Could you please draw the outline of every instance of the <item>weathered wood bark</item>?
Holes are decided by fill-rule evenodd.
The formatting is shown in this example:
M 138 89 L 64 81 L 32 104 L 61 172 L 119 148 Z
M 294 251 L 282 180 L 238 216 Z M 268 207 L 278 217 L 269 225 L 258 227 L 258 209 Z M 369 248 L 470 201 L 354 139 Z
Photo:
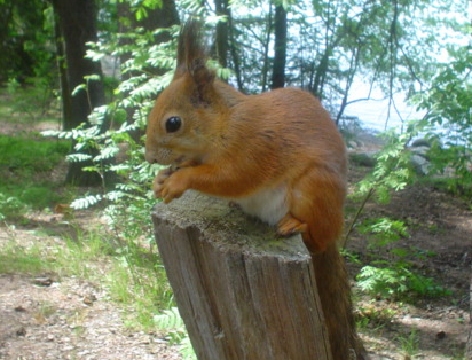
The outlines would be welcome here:
M 153 215 L 157 243 L 181 314 L 187 326 L 190 338 L 199 359 L 214 360 L 270 359 L 275 360 L 300 359 L 323 360 L 331 358 L 328 334 L 324 324 L 320 301 L 316 293 L 315 275 L 311 259 L 299 235 L 288 238 L 278 238 L 273 229 L 244 214 L 238 209 L 229 207 L 225 202 L 189 191 L 183 197 L 167 205 L 161 204 L 156 205 Z

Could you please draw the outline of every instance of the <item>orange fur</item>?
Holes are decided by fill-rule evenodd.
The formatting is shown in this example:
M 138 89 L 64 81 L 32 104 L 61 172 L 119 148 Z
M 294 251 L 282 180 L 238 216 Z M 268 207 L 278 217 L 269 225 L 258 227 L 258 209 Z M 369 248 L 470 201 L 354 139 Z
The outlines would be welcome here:
M 158 98 L 149 118 L 146 147 L 146 159 L 150 162 L 178 165 L 183 161 L 191 162 L 193 166 L 183 166 L 157 185 L 155 193 L 167 202 L 182 195 L 186 189 L 194 189 L 211 195 L 229 198 L 235 200 L 249 196 L 264 188 L 272 188 L 283 184 L 288 189 L 286 199 L 288 210 L 284 217 L 291 216 L 306 226 L 303 238 L 310 251 L 322 251 L 339 237 L 343 223 L 343 209 L 346 190 L 346 153 L 344 143 L 329 114 L 315 97 L 308 93 L 294 88 L 285 88 L 257 95 L 244 95 L 228 85 L 212 77 L 212 72 L 203 66 L 203 60 L 188 55 L 178 56 L 191 64 L 179 64 L 173 81 Z M 172 116 L 179 116 L 183 122 L 181 131 L 168 134 L 165 130 L 165 121 Z
M 167 203 L 180 196 L 188 189 L 194 189 L 207 194 L 227 198 L 239 204 L 245 210 L 277 225 L 278 233 L 284 236 L 299 232 L 313 257 L 318 288 L 330 336 L 333 359 L 340 360 L 348 359 L 349 349 L 356 347 L 349 286 L 343 263 L 336 246 L 336 241 L 341 233 L 344 221 L 343 210 L 346 191 L 347 160 L 344 142 L 330 116 L 315 97 L 299 89 L 285 88 L 257 95 L 245 95 L 214 77 L 213 72 L 204 65 L 204 53 L 200 45 L 198 25 L 191 22 L 184 27 L 179 40 L 178 61 L 173 80 L 157 99 L 149 118 L 145 154 L 147 162 L 173 165 L 173 170 L 162 170 L 155 180 L 155 194 Z M 179 130 L 170 132 L 166 130 L 166 122 L 177 117 L 182 120 Z M 363 358 L 360 350 L 356 351 L 358 360 Z

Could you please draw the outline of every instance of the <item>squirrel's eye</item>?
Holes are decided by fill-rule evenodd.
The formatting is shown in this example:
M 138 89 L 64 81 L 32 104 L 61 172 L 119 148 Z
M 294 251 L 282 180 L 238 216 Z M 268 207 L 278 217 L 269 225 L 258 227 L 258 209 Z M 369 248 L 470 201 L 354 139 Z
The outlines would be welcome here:
M 179 130 L 181 126 L 181 118 L 179 117 L 174 116 L 167 119 L 165 125 L 166 131 L 167 133 L 171 133 L 175 132 Z

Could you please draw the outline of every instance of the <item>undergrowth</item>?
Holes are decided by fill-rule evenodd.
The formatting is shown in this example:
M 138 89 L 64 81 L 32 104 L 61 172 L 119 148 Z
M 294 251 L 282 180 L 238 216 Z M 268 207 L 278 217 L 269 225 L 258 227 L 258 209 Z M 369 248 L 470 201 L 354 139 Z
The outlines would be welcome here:
M 171 307 L 173 299 L 172 292 L 166 278 L 165 272 L 157 254 L 151 250 L 136 246 L 125 249 L 121 247 L 108 235 L 98 231 L 80 232 L 77 240 L 64 236 L 60 241 L 48 239 L 44 239 L 40 242 L 25 244 L 16 241 L 12 229 L 7 229 L 10 233 L 10 239 L 3 243 L 0 249 L 0 273 L 20 273 L 34 275 L 46 273 L 55 273 L 60 278 L 67 276 L 76 276 L 99 284 L 108 290 L 110 299 L 121 306 L 134 309 L 127 318 L 126 325 L 135 329 L 154 330 L 158 328 L 154 317 L 163 310 Z
M 120 130 L 105 136 L 96 133 L 90 128 L 54 139 L 36 134 L 20 134 L 16 136 L 0 136 L 0 172 L 4 175 L 0 179 L 0 220 L 3 226 L 11 235 L 9 240 L 0 244 L 0 273 L 17 273 L 32 274 L 55 273 L 58 277 L 73 276 L 92 281 L 107 289 L 111 301 L 126 309 L 125 325 L 133 329 L 151 330 L 170 334 L 172 342 L 182 341 L 182 355 L 191 360 L 193 352 L 184 327 L 178 330 L 179 337 L 172 336 L 174 330 L 158 320 L 173 306 L 173 294 L 157 252 L 152 250 L 153 237 L 150 213 L 155 200 L 151 190 L 151 180 L 157 168 L 143 162 L 143 150 L 140 143 L 132 139 L 128 132 L 131 128 L 124 124 Z M 49 239 L 28 246 L 14 238 L 14 227 L 29 221 L 30 210 L 53 209 L 55 204 L 65 205 L 70 203 L 73 209 L 84 210 L 98 202 L 102 203 L 101 214 L 108 223 L 108 227 L 97 230 L 69 229 L 71 233 L 78 232 L 74 237 L 61 236 L 60 240 Z M 80 146 L 92 139 L 100 152 L 91 171 L 113 171 L 117 173 L 119 181 L 114 188 L 94 189 L 80 197 L 59 196 L 57 189 L 64 189 L 62 184 L 51 181 L 51 173 L 64 158 L 70 161 L 81 160 L 69 155 L 73 138 Z M 126 160 L 118 164 L 111 164 L 105 169 L 101 162 L 116 155 L 119 145 L 127 143 Z M 67 215 L 62 221 L 64 226 L 74 224 L 74 211 L 67 210 Z
M 359 204 L 347 231 L 346 242 L 354 231 L 368 239 L 367 254 L 373 259 L 370 263 L 364 264 L 356 278 L 359 289 L 373 296 L 386 298 L 396 301 L 407 301 L 411 302 L 422 297 L 437 297 L 450 295 L 452 293 L 435 282 L 433 278 L 418 273 L 410 264 L 410 260 L 424 256 L 420 252 L 405 246 L 399 246 L 400 239 L 407 244 L 409 236 L 408 225 L 404 220 L 395 219 L 383 216 L 367 218 L 362 214 L 367 203 L 372 202 L 380 204 L 389 204 L 393 193 L 402 190 L 416 181 L 417 176 L 411 163 L 411 153 L 407 148 L 407 143 L 414 134 L 413 130 L 408 133 L 399 135 L 393 132 L 382 135 L 385 145 L 376 155 L 373 170 L 357 184 L 351 197 L 353 201 Z
M 51 180 L 51 173 L 70 150 L 70 142 L 66 140 L 57 140 L 45 139 L 38 134 L 14 136 L 0 134 L 0 220 L 21 217 L 28 208 L 39 210 L 49 207 L 61 199 L 55 190 L 58 185 Z

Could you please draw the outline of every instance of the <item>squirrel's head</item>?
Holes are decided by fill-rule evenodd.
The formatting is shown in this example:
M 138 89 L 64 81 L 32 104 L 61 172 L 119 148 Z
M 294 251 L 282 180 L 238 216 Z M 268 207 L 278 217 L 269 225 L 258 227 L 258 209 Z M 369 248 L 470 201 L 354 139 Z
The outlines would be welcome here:
M 208 148 L 209 127 L 215 110 L 211 107 L 216 97 L 213 86 L 214 78 L 214 73 L 205 66 L 206 58 L 204 48 L 201 44 L 201 26 L 198 22 L 191 20 L 183 26 L 180 33 L 178 46 L 177 67 L 172 81 L 157 98 L 155 105 L 149 116 L 145 152 L 146 161 L 165 165 L 178 164 L 184 161 L 199 161 L 201 157 Z

